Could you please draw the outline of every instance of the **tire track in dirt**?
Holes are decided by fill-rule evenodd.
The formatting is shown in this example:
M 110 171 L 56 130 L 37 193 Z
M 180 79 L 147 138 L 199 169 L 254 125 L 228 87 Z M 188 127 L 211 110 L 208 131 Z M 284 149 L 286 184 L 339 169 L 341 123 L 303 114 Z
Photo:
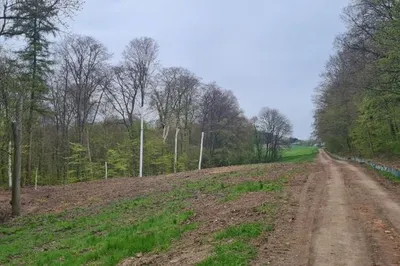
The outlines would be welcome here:
M 283 207 L 282 212 L 276 223 L 276 229 L 268 238 L 267 244 L 260 249 L 260 255 L 258 259 L 252 262 L 252 265 L 275 265 L 279 266 L 290 265 L 308 266 L 315 265 L 352 265 L 356 266 L 381 265 L 389 266 L 400 265 L 400 195 L 396 194 L 397 189 L 393 184 L 389 184 L 385 187 L 381 186 L 373 175 L 369 174 L 363 168 L 333 159 L 322 150 L 318 157 L 317 167 L 303 180 L 294 181 L 289 202 Z
M 345 175 L 345 184 L 351 195 L 350 199 L 352 203 L 353 212 L 357 214 L 359 218 L 359 225 L 363 227 L 367 236 L 370 250 L 370 254 L 374 262 L 374 265 L 400 265 L 400 235 L 398 229 L 400 225 L 398 221 L 400 217 L 399 206 L 393 194 L 392 195 L 366 174 L 364 173 L 363 169 L 341 161 L 337 161 Z
M 324 194 L 324 188 L 327 178 L 320 164 L 316 163 L 312 163 L 309 171 L 304 175 L 297 176 L 290 181 L 288 187 L 284 200 L 279 204 L 280 209 L 275 222 L 274 231 L 265 237 L 265 241 L 258 248 L 258 256 L 252 261 L 250 265 L 260 266 L 271 265 L 283 266 L 286 265 L 308 265 L 310 246 L 315 215 L 317 211 Z
M 368 253 L 369 249 L 364 232 L 356 223 L 356 218 L 352 211 L 341 171 L 325 153 L 321 152 L 319 156 L 319 160 L 324 166 L 325 170 L 329 176 L 326 188 L 327 198 L 325 202 L 321 204 L 319 214 L 317 215 L 312 242 L 309 265 L 358 265 L 362 266 L 373 265 Z
M 299 185 L 300 191 L 294 190 L 291 196 L 291 203 L 286 207 L 278 220 L 275 232 L 269 237 L 267 247 L 267 254 L 263 256 L 265 259 L 262 264 L 255 260 L 251 265 L 275 265 L 279 266 L 292 265 L 300 266 L 317 265 L 348 265 L 363 266 L 374 265 L 369 254 L 370 250 L 365 232 L 357 223 L 358 216 L 354 214 L 342 173 L 340 167 L 336 166 L 333 160 L 322 151 L 318 157 L 318 162 L 314 172 L 309 173 L 308 177 L 304 183 Z
M 275 229 L 273 233 L 267 237 L 268 241 L 260 247 L 258 258 L 251 263 L 251 265 L 275 265 L 279 266 L 290 265 L 308 265 L 311 245 L 312 232 L 315 218 L 321 200 L 324 194 L 324 186 L 326 182 L 326 176 L 321 167 L 316 165 L 313 172 L 303 177 L 298 177 L 290 183 L 290 198 L 288 203 L 281 206 L 280 214 L 275 223 Z
M 325 185 L 327 180 L 327 176 L 324 171 L 318 171 L 309 175 L 305 184 L 298 195 L 294 195 L 294 201 L 298 203 L 298 208 L 294 214 L 294 224 L 286 231 L 290 233 L 285 238 L 279 237 L 280 241 L 286 240 L 283 242 L 291 245 L 286 255 L 278 261 L 274 261 L 272 265 L 309 265 L 312 237 L 315 221 L 321 202 L 325 200 Z
M 372 179 L 366 174 L 360 168 L 346 162 L 338 161 L 343 167 L 349 170 L 353 173 L 354 181 L 360 186 L 364 187 L 368 193 L 374 200 L 374 201 L 380 205 L 385 215 L 391 222 L 398 232 L 400 232 L 400 204 L 391 198 L 389 194 L 385 189 L 380 186 Z

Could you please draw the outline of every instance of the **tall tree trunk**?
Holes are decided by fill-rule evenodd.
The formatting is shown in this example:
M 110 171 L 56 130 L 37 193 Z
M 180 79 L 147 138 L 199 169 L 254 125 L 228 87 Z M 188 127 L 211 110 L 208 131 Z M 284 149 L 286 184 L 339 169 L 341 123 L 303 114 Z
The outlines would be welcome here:
M 144 133 L 144 124 L 143 109 L 143 105 L 141 108 L 141 119 L 140 136 L 140 156 L 139 161 L 140 159 L 139 166 L 139 177 L 142 177 L 143 175 L 143 157 Z
M 62 149 L 63 163 L 63 184 L 65 185 L 67 181 L 68 176 L 69 164 L 69 159 L 68 161 L 69 153 L 69 149 L 68 140 L 69 138 L 68 129 L 64 127 L 62 137 L 63 135 L 62 143 L 63 151 Z
M 36 81 L 38 62 L 37 57 L 38 43 L 37 45 L 38 37 L 38 23 L 36 18 L 34 21 L 34 41 L 33 45 L 34 53 L 33 51 L 32 78 L 32 83 L 30 96 L 29 109 L 29 116 L 27 125 L 28 141 L 28 149 L 26 167 L 26 173 L 25 182 L 22 181 L 23 184 L 32 184 L 31 180 L 32 176 L 31 174 L 32 166 L 32 151 L 33 133 L 32 126 L 33 128 L 34 110 L 35 97 Z
M 369 144 L 372 157 L 374 157 L 374 153 L 373 144 L 371 139 L 371 135 L 370 132 L 369 127 L 367 127 L 367 131 Z
M 168 125 L 164 125 L 163 130 L 163 137 L 162 135 L 163 139 L 163 144 L 167 143 L 166 142 L 166 140 L 168 136 L 169 131 L 169 127 Z
M 90 147 L 89 128 L 88 130 L 87 128 L 86 133 L 87 151 L 89 163 L 89 168 L 91 176 L 92 179 L 93 177 L 92 160 L 92 159 Z
M 10 139 L 9 143 L 9 147 L 8 162 L 8 172 L 9 184 L 9 188 L 12 188 L 12 142 Z
M 180 131 L 179 127 L 176 128 L 175 139 L 175 143 L 174 160 L 174 173 L 178 172 L 177 171 L 177 166 L 178 150 L 178 141 L 179 129 Z
M 83 151 L 79 151 L 79 162 L 77 165 L 77 178 L 81 181 L 83 181 L 85 169 L 83 164 L 84 156 L 85 156 Z M 84 126 L 80 120 L 80 117 L 79 120 L 79 126 L 78 130 L 79 140 L 79 144 L 83 147 L 85 147 L 84 138 Z
M 13 171 L 12 194 L 12 216 L 20 216 L 20 210 L 21 204 L 20 200 L 21 178 L 21 150 L 22 150 L 21 146 L 22 132 L 22 106 L 23 102 L 22 97 L 21 95 L 17 102 L 16 111 L 16 121 L 12 124 L 14 143 L 14 166 Z
M 87 128 L 86 133 L 86 143 L 87 141 L 86 145 L 87 147 L 88 159 L 91 164 L 92 160 L 91 155 L 90 144 L 89 131 Z
M 31 184 L 31 179 L 32 159 L 32 143 L 33 137 L 32 126 L 31 122 L 28 122 L 27 126 L 28 132 L 28 148 L 26 166 L 26 171 L 25 180 L 22 180 L 22 183 L 27 185 Z M 33 117 L 33 110 L 30 110 L 29 118 L 29 121 L 32 121 Z

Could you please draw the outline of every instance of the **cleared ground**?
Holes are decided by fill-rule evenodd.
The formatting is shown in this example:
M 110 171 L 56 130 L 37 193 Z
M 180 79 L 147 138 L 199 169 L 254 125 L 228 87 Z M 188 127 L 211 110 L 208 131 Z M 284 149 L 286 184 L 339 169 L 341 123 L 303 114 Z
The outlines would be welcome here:
M 46 187 L 36 191 L 28 189 L 23 192 L 23 206 L 24 216 L 15 220 L 8 220 L 9 192 L 0 192 L 0 204 L 4 223 L 0 225 L 0 264 L 29 265 L 259 265 L 400 265 L 400 186 L 370 170 L 332 159 L 322 151 L 315 162 L 291 163 L 229 167 L 174 175 L 143 178 L 118 179 L 59 187 Z

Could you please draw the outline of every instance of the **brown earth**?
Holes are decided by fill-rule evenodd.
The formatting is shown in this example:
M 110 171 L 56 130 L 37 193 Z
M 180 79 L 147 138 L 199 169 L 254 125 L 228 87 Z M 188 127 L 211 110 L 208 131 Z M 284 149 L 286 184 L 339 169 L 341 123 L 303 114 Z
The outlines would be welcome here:
M 84 207 L 100 206 L 110 201 L 171 190 L 187 181 L 216 176 L 229 183 L 238 183 L 247 180 L 268 180 L 286 176 L 289 180 L 284 192 L 274 193 L 256 192 L 247 194 L 234 201 L 228 202 L 218 201 L 217 195 L 200 193 L 189 200 L 195 212 L 194 221 L 199 223 L 199 228 L 187 233 L 167 251 L 163 253 L 145 254 L 124 260 L 120 265 L 193 265 L 213 254 L 213 234 L 228 226 L 254 221 L 274 224 L 274 231 L 266 233 L 251 243 L 258 249 L 258 254 L 250 265 L 352 265 L 356 266 L 381 265 L 400 265 L 400 186 L 380 176 L 376 172 L 345 162 L 334 160 L 321 150 L 316 163 L 292 164 L 279 164 L 229 167 L 175 175 L 152 177 L 119 179 L 69 185 L 62 187 L 45 187 L 35 191 L 31 189 L 23 189 L 23 215 L 41 212 L 57 212 L 79 206 Z M 9 217 L 9 192 L 0 191 L 0 216 L 3 220 Z M 279 210 L 275 218 L 261 213 L 256 208 L 265 203 L 274 206 L 278 206 Z M 255 169 L 261 169 L 265 174 L 252 176 L 248 173 Z
M 39 187 L 37 191 L 32 188 L 23 188 L 21 193 L 22 215 L 59 212 L 79 207 L 93 207 L 100 206 L 113 201 L 129 198 L 134 198 L 153 193 L 167 192 L 181 185 L 190 180 L 197 180 L 212 176 L 220 176 L 231 173 L 240 173 L 239 178 L 234 178 L 239 182 L 244 179 L 249 180 L 245 173 L 257 168 L 262 167 L 265 171 L 270 172 L 269 177 L 274 173 L 283 174 L 293 168 L 293 166 L 281 164 L 271 164 L 269 165 L 261 165 L 239 166 L 224 167 L 191 172 L 186 172 L 161 176 L 153 176 L 141 178 L 137 177 L 112 179 L 80 183 L 71 184 L 63 186 L 47 186 Z M 8 220 L 11 215 L 11 191 L 0 190 L 0 223 Z
M 256 213 L 250 211 L 262 202 L 267 202 L 282 206 L 276 219 L 274 232 L 265 235 L 253 243 L 258 249 L 258 255 L 250 265 L 352 265 L 357 266 L 380 265 L 400 265 L 400 201 L 399 186 L 379 176 L 375 172 L 344 162 L 334 160 L 322 151 L 316 164 L 306 169 L 308 174 L 292 177 L 285 194 L 271 196 L 264 193 L 250 193 L 237 201 L 225 206 L 212 205 L 211 199 L 206 206 L 196 206 L 203 223 L 200 229 L 188 234 L 168 252 L 125 260 L 121 265 L 193 265 L 212 254 L 210 234 L 228 225 L 259 220 Z
M 253 265 L 353 265 L 357 266 L 380 265 L 400 265 L 400 214 L 399 210 L 400 204 L 399 186 L 380 177 L 374 172 L 345 162 L 334 160 L 322 151 L 319 156 L 318 163 L 323 167 L 323 171 L 310 174 L 306 183 L 299 192 L 292 196 L 293 204 L 286 209 L 278 219 L 275 233 L 260 252 L 259 259 Z M 287 223 L 288 219 L 295 220 L 294 225 Z

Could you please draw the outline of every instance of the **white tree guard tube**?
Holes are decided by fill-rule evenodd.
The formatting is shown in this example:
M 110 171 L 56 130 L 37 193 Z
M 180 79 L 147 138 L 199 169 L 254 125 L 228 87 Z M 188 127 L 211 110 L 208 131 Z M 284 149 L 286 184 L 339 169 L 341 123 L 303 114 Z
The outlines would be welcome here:
M 35 190 L 37 190 L 38 182 L 38 168 L 36 168 L 35 177 Z
M 9 148 L 8 165 L 8 172 L 9 184 L 9 188 L 12 188 L 12 141 L 9 141 Z
M 201 139 L 200 154 L 199 158 L 199 162 L 198 169 L 201 170 L 202 164 L 202 158 L 203 150 L 204 136 L 204 132 L 202 132 Z
M 105 179 L 108 179 L 108 164 L 109 163 L 105 162 Z
M 141 122 L 140 139 L 140 158 L 139 173 L 139 177 L 142 177 L 143 175 L 143 142 L 144 138 L 143 134 L 144 128 L 143 130 L 144 124 L 144 122 L 143 113 L 141 109 Z
M 178 126 L 176 129 L 175 139 L 175 143 L 174 158 L 174 173 L 178 172 L 177 171 L 177 162 L 178 146 L 178 135 L 180 130 Z

